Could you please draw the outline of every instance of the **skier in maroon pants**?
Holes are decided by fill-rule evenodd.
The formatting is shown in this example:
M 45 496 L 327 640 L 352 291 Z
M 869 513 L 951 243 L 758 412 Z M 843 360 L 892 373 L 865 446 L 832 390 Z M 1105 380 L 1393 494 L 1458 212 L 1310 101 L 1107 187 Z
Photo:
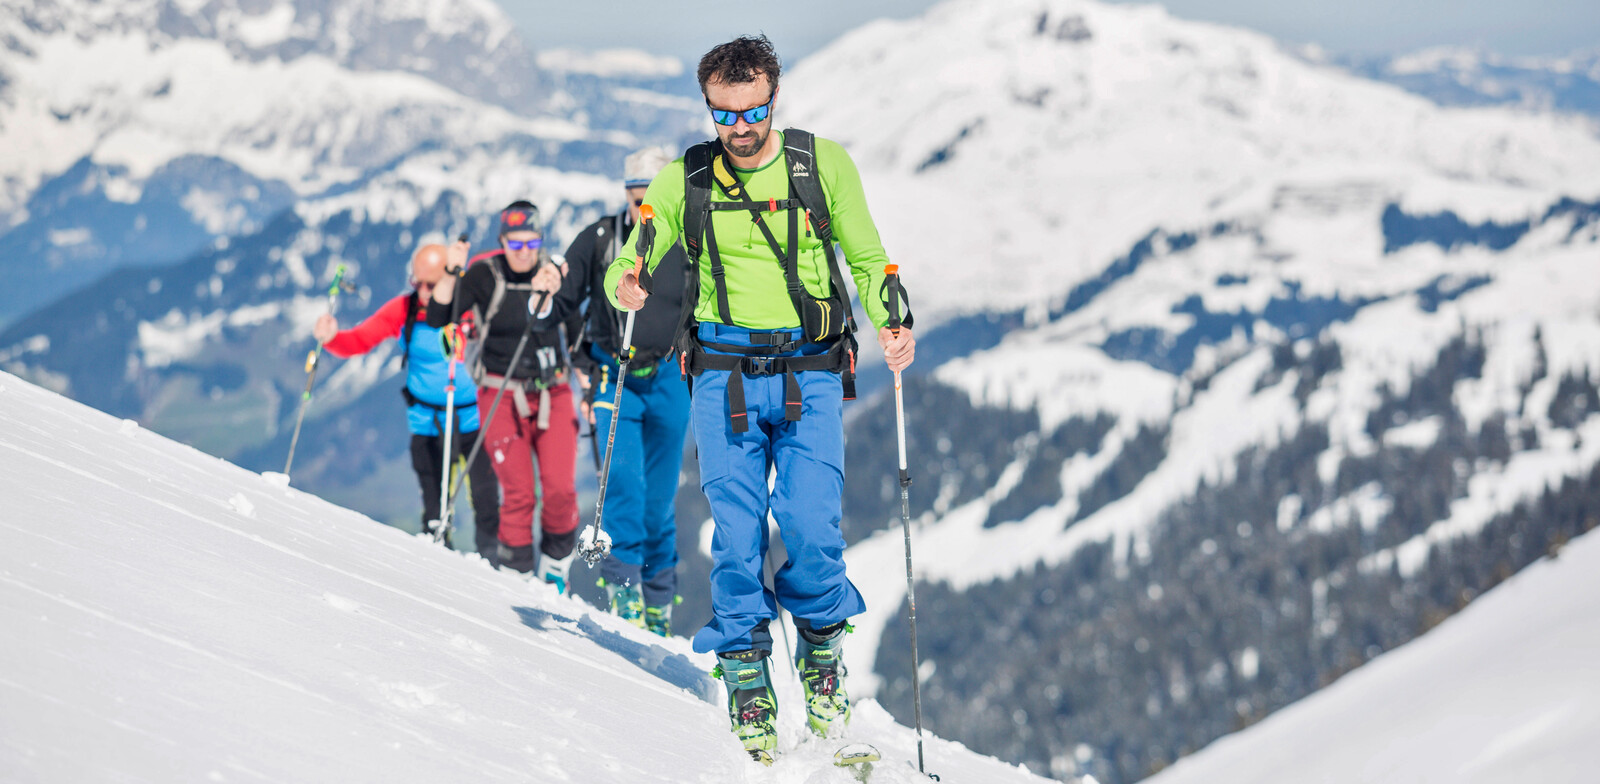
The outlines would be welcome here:
M 553 584 L 564 594 L 575 544 L 578 516 L 575 487 L 575 469 L 578 425 L 558 325 L 567 313 L 557 313 L 550 295 L 560 287 L 564 275 L 545 247 L 538 208 L 522 200 L 501 211 L 500 251 L 466 268 L 459 283 L 449 274 L 436 286 L 427 311 L 427 324 L 438 327 L 450 322 L 452 311 L 471 315 L 482 332 L 480 357 L 473 363 L 473 377 L 479 383 L 478 404 L 483 424 L 483 459 L 493 466 L 503 493 L 499 532 L 499 560 L 502 566 Z M 456 272 L 466 263 L 469 247 L 460 241 L 450 248 L 449 268 Z M 540 501 L 541 558 L 534 555 L 533 516 Z M 510 366 L 518 343 L 527 332 L 526 346 L 515 367 Z M 491 418 L 492 401 L 503 388 L 503 400 Z

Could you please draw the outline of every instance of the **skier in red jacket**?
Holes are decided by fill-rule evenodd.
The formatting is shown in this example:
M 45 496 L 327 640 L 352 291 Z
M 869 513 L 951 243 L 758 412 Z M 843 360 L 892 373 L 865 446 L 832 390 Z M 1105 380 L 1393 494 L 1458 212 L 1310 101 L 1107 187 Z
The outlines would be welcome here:
M 454 464 L 472 449 L 480 434 L 475 389 L 471 383 L 457 383 L 450 461 L 443 459 L 443 426 L 449 356 L 443 345 L 441 330 L 426 324 L 426 310 L 434 287 L 443 276 L 448 250 L 442 245 L 430 244 L 418 249 L 411 262 L 412 291 L 393 298 L 353 328 L 340 331 L 333 315 L 323 314 L 314 327 L 315 336 L 331 354 L 343 358 L 367 353 L 389 338 L 399 339 L 406 375 L 402 391 L 406 401 L 412 463 L 422 491 L 424 527 L 440 519 L 442 474 L 447 463 Z M 489 461 L 475 461 L 469 476 L 477 551 L 492 563 L 496 563 L 499 520 L 499 484 Z

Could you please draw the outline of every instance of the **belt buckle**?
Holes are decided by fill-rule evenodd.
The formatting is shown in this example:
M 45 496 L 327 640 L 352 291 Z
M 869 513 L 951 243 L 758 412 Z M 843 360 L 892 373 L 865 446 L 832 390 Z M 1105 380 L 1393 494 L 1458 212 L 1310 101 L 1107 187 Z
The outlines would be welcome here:
M 775 372 L 773 368 L 775 357 L 758 357 L 747 357 L 746 360 L 750 363 L 752 369 L 745 371 L 753 375 L 770 375 Z

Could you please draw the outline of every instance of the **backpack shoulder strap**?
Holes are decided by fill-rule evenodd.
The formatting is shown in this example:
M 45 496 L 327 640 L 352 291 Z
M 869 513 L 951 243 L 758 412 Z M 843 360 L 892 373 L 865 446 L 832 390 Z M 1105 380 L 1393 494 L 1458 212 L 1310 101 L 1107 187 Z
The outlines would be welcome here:
M 790 184 L 794 194 L 810 214 L 812 227 L 826 246 L 833 242 L 829 212 L 816 161 L 814 134 L 800 129 L 790 128 L 783 131 L 783 136 Z
M 685 154 L 685 197 L 683 217 L 683 242 L 690 264 L 696 264 L 700 258 L 712 187 L 712 161 L 720 150 L 720 144 L 715 141 L 705 141 L 690 147 Z
M 410 344 L 413 332 L 418 320 L 417 312 L 420 307 L 420 299 L 419 294 L 414 288 L 407 299 L 407 311 L 401 337 L 402 342 L 407 346 Z
M 498 263 L 500 256 L 493 256 L 486 260 L 494 282 L 494 286 L 489 300 L 482 314 L 482 323 L 486 326 L 498 312 L 505 296 L 506 284 L 505 276 Z
M 804 130 L 789 127 L 783 131 L 783 137 L 791 192 L 799 199 L 806 214 L 807 224 L 816 231 L 828 263 L 831 282 L 836 294 L 843 303 L 848 330 L 853 333 L 857 329 L 850 298 L 847 291 L 837 258 L 826 194 L 823 188 L 816 159 L 814 134 Z
M 730 305 L 725 279 L 725 272 L 717 248 L 714 228 L 710 223 L 712 189 L 715 181 L 714 172 L 722 156 L 722 146 L 719 141 L 712 140 L 692 146 L 685 154 L 685 194 L 683 243 L 687 256 L 688 266 L 694 270 L 698 281 L 699 261 L 703 247 L 709 256 L 717 301 L 719 319 L 725 324 L 732 324 Z M 698 282 L 694 286 L 694 297 L 698 300 Z
M 401 347 L 402 371 L 408 366 L 410 346 L 413 332 L 418 319 L 416 314 L 420 304 L 419 294 L 414 288 L 406 300 L 406 314 L 404 324 L 400 336 Z

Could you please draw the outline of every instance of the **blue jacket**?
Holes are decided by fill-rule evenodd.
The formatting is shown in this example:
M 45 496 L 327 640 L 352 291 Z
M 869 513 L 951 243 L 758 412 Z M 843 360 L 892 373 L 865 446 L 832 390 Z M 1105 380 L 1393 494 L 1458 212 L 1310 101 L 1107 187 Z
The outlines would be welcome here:
M 350 329 L 341 331 L 324 345 L 329 352 L 342 358 L 366 353 L 386 339 L 393 338 L 400 341 L 406 369 L 407 417 L 410 433 L 425 436 L 438 436 L 442 431 L 449 375 L 449 359 L 442 342 L 440 329 L 426 324 L 426 308 L 419 303 L 413 292 L 398 296 L 383 305 L 374 314 Z M 455 411 L 458 432 L 473 432 L 478 429 L 477 392 L 465 363 L 458 363 L 456 370 Z M 406 315 L 409 307 L 414 314 L 408 331 Z

